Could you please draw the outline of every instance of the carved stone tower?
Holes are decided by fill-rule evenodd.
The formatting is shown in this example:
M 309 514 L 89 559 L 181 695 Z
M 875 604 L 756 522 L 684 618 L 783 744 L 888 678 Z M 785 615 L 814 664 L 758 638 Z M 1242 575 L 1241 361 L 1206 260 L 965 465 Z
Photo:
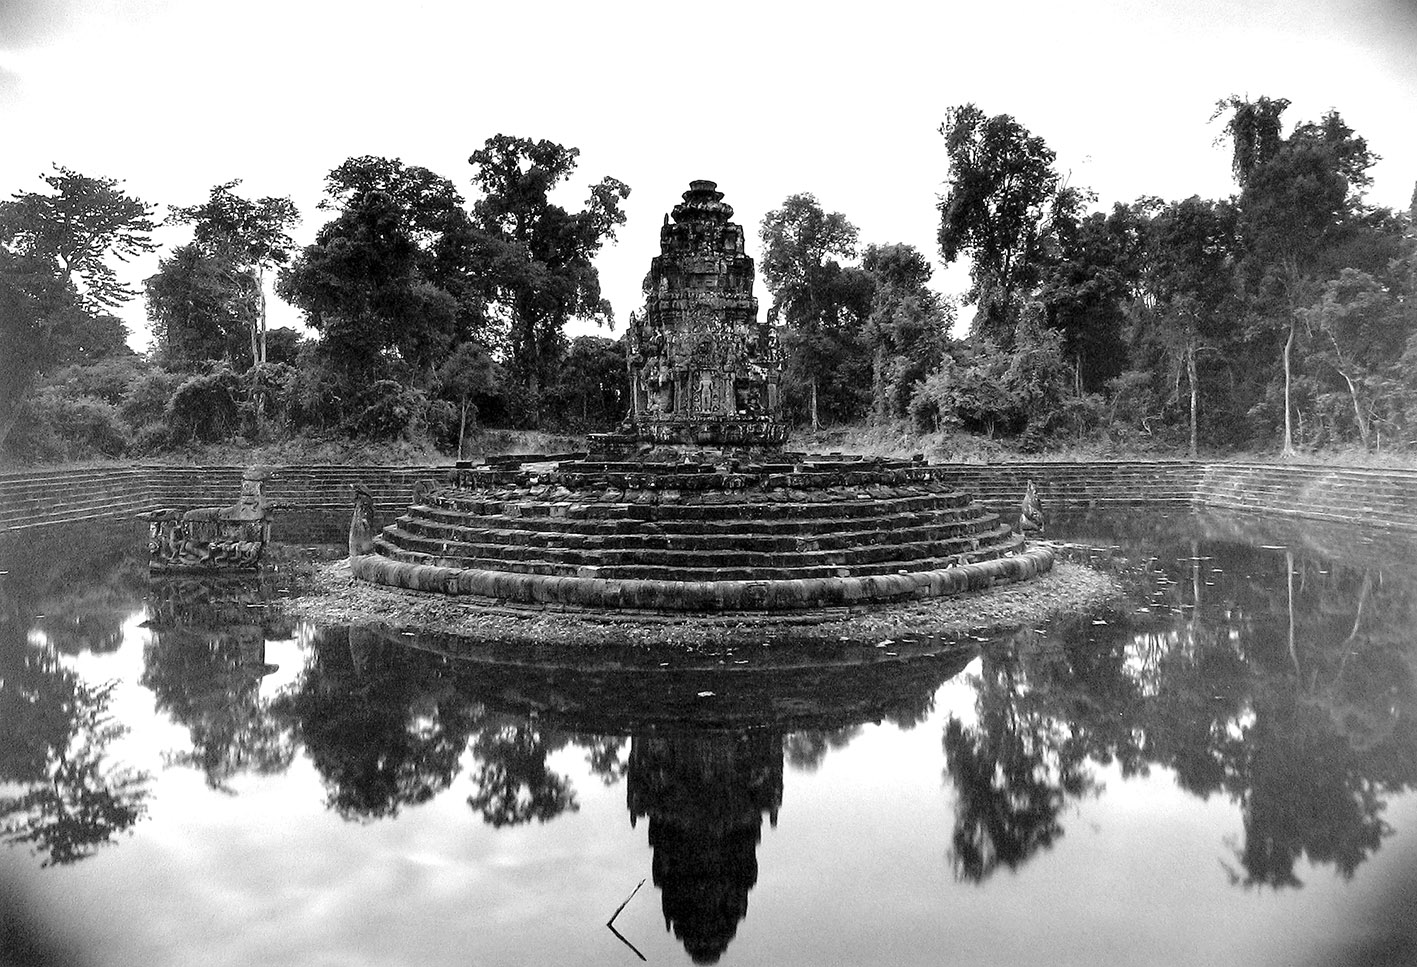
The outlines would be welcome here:
M 661 254 L 653 259 L 643 287 L 646 299 L 643 315 L 633 319 L 628 336 L 633 411 L 624 430 L 641 443 L 727 447 L 777 447 L 786 441 L 787 428 L 780 419 L 778 395 L 782 359 L 772 327 L 757 322 L 757 300 L 753 297 L 754 261 L 745 253 L 743 228 L 730 220 L 734 213 L 712 181 L 694 180 L 661 228 Z

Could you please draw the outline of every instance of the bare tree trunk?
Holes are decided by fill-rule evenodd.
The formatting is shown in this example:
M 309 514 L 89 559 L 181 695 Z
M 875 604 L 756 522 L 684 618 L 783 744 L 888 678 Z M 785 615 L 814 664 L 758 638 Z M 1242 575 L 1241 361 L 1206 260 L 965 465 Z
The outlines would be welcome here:
M 885 354 L 883 346 L 878 346 L 875 355 L 873 370 L 873 407 L 875 422 L 879 425 L 886 424 L 888 410 L 885 398 Z
M 1341 368 L 1339 372 L 1348 385 L 1363 448 L 1367 451 L 1372 449 L 1370 444 L 1371 434 L 1370 424 L 1362 409 L 1359 394 L 1353 379 Z
M 1296 644 L 1294 602 L 1294 558 L 1292 550 L 1286 550 L 1287 591 L 1288 605 L 1288 648 L 1297 679 L 1300 675 L 1300 667 Z
M 820 425 L 818 417 L 818 381 L 816 375 L 814 374 L 811 381 L 810 408 L 810 415 L 811 425 L 814 432 L 820 429 Z
M 252 334 L 252 351 L 253 355 L 252 380 L 254 432 L 259 436 L 263 422 L 264 410 L 264 395 L 259 392 L 256 381 L 256 369 L 266 362 L 266 331 L 267 305 L 264 290 L 264 269 L 257 269 L 258 291 L 258 312 L 257 319 L 253 321 Z
M 19 412 L 18 397 L 16 403 L 10 407 L 7 413 L 0 417 L 0 447 L 2 447 L 9 434 L 12 430 L 18 419 Z
M 1186 354 L 1187 372 L 1190 394 L 1189 456 L 1195 460 L 1198 455 L 1198 391 L 1195 340 L 1191 339 L 1187 344 Z
M 258 269 L 259 321 L 259 362 L 264 364 L 267 360 L 267 301 L 264 289 L 264 267 Z
M 1296 322 L 1291 313 L 1288 332 L 1283 352 L 1284 382 L 1284 436 L 1282 453 L 1286 456 L 1293 456 L 1295 452 L 1293 441 L 1291 418 L 1292 360 L 1292 350 L 1296 333 Z
M 458 461 L 464 460 L 464 444 L 467 416 L 467 401 L 465 397 L 461 402 L 461 411 L 460 426 L 458 442 Z

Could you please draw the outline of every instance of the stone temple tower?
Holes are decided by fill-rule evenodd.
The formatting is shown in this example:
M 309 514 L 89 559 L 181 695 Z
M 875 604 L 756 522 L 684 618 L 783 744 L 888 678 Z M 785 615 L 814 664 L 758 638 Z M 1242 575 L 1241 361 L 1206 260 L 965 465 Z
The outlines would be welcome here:
M 634 319 L 627 337 L 633 408 L 621 433 L 642 444 L 726 447 L 777 447 L 786 441 L 788 428 L 780 419 L 778 395 L 782 358 L 772 327 L 757 321 L 757 301 L 753 296 L 754 262 L 745 252 L 743 227 L 731 221 L 733 211 L 711 180 L 694 180 L 661 228 L 661 253 L 653 259 L 643 287 L 646 300 L 643 315 Z

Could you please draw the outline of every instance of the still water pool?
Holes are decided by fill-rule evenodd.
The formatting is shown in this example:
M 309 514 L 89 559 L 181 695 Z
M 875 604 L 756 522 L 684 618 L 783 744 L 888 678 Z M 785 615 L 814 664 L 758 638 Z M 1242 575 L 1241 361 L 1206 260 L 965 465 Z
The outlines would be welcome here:
M 0 538 L 0 893 L 0 963 L 151 965 L 876 964 L 1404 964 L 1417 962 L 1417 542 L 1378 533 L 1150 509 L 1061 520 L 1050 536 L 1100 546 L 1129 593 L 1117 607 L 999 634 L 854 643 L 832 640 L 676 653 L 642 647 L 508 650 L 485 642 L 308 624 L 283 617 L 280 602 L 299 588 L 300 560 L 337 556 L 338 522 L 286 519 L 277 568 L 258 581 L 148 577 L 141 532 L 126 523 L 37 530 Z

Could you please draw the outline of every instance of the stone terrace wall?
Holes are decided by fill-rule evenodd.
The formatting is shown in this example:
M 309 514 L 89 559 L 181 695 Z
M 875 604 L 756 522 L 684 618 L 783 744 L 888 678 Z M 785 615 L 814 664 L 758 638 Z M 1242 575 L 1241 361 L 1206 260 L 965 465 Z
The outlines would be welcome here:
M 0 474 L 0 531 L 65 521 L 135 516 L 158 507 L 186 508 L 232 504 L 239 493 L 242 465 L 196 467 L 161 465 L 137 465 L 122 467 L 36 471 Z M 346 509 L 352 507 L 352 486 L 361 482 L 373 492 L 381 519 L 390 519 L 409 504 L 415 480 L 440 477 L 452 470 L 451 464 L 439 467 L 367 467 L 332 465 L 274 467 L 265 489 L 269 498 L 297 509 Z
M 1268 515 L 1319 519 L 1417 531 L 1417 471 L 1253 464 L 1208 464 L 1186 461 L 1040 462 L 960 465 L 950 466 L 941 481 L 971 492 L 993 510 L 1014 511 L 1029 480 L 1033 480 L 1046 509 L 1164 501 L 1248 511 Z M 66 521 L 132 516 L 160 506 L 187 507 L 230 504 L 238 493 L 242 466 L 192 467 L 160 465 L 136 465 L 90 469 L 40 470 L 0 474 L 0 530 Z M 381 522 L 391 520 L 410 502 L 413 483 L 420 478 L 438 478 L 452 466 L 394 467 L 310 465 L 278 468 L 265 489 L 272 498 L 303 509 L 350 508 L 352 484 L 362 482 L 374 493 Z
M 451 463 L 444 466 L 398 467 L 330 465 L 273 466 L 263 489 L 268 499 L 294 507 L 312 509 L 353 509 L 353 485 L 360 482 L 371 490 L 381 519 L 389 519 L 410 504 L 414 482 L 424 478 L 442 480 L 454 468 Z M 202 467 L 154 466 L 145 468 L 154 482 L 154 498 L 160 506 L 183 508 L 231 504 L 238 494 L 244 465 Z
M 1206 507 L 1248 511 L 1262 515 L 1323 520 L 1405 530 L 1417 530 L 1417 471 L 1237 463 L 1208 465 L 1200 478 L 1195 501 Z
M 144 469 L 135 467 L 111 467 L 91 469 L 70 469 L 0 474 L 0 531 L 27 526 L 136 515 L 151 506 L 152 480 Z
M 959 464 L 947 468 L 939 481 L 969 492 L 992 509 L 1016 514 L 1028 482 L 1033 482 L 1046 512 L 1048 508 L 1098 506 L 1147 502 L 1191 502 L 1206 466 L 1200 462 L 1179 461 L 1058 462 L 1037 461 L 1031 462 L 988 464 Z

